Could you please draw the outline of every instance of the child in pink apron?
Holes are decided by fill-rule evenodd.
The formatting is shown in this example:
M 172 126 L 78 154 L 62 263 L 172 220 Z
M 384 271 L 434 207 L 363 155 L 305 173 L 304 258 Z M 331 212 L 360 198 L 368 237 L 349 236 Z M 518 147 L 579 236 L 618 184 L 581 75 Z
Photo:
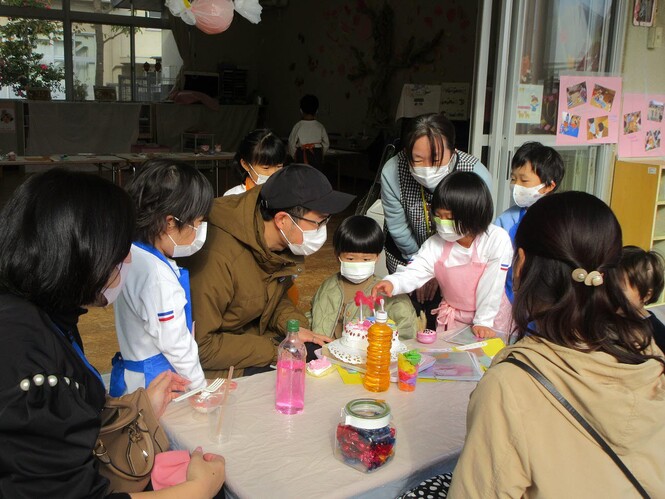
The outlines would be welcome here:
M 373 294 L 382 293 L 389 295 L 412 292 L 433 277 L 437 279 L 442 295 L 441 304 L 432 312 L 437 314 L 437 331 L 444 334 L 465 325 L 472 325 L 474 334 L 480 338 L 491 337 L 498 332 L 510 333 L 511 313 L 510 303 L 505 294 L 505 284 L 506 274 L 511 264 L 513 252 L 509 234 L 503 229 L 491 224 L 493 213 L 493 205 L 489 189 L 479 176 L 471 172 L 455 172 L 445 177 L 437 187 L 432 200 L 432 211 L 437 233 L 425 242 L 412 262 L 373 287 Z

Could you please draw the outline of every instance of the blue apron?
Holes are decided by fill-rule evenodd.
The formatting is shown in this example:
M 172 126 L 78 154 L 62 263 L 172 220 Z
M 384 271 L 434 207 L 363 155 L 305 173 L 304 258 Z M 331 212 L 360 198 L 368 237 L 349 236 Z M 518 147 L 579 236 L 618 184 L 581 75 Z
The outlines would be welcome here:
M 110 395 L 116 397 L 120 396 L 125 393 L 126 389 L 124 374 L 125 369 L 135 372 L 143 373 L 145 378 L 145 387 L 149 386 L 153 379 L 166 370 L 176 371 L 161 352 L 147 359 L 139 361 L 132 361 L 123 359 L 120 352 L 117 352 L 112 360 L 112 366 L 110 386 Z M 179 268 L 180 272 L 179 276 L 171 266 L 166 257 L 153 246 L 138 242 L 132 243 L 142 249 L 150 253 L 167 264 L 176 276 L 185 294 L 187 302 L 184 307 L 187 327 L 191 334 L 193 326 L 189 273 L 187 269 Z
M 512 304 L 514 300 L 513 283 L 513 266 L 511 265 L 507 272 L 505 287 L 506 294 L 511 304 Z M 526 212 L 526 208 L 521 208 L 518 218 L 517 222 L 510 228 L 508 232 L 514 249 L 516 249 L 514 243 L 517 230 Z
M 77 354 L 81 359 L 85 366 L 99 379 L 100 383 L 104 386 L 103 380 L 100 374 L 90 363 L 84 354 L 81 348 L 74 338 L 71 332 L 64 333 L 56 324 L 56 329 L 64 338 L 68 340 L 74 349 Z

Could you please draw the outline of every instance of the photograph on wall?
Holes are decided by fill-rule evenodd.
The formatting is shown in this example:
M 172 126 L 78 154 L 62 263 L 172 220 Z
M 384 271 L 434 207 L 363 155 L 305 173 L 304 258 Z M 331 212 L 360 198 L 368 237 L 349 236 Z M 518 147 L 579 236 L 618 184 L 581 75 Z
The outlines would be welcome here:
M 600 116 L 602 117 L 589 118 L 587 121 L 587 140 L 591 141 L 608 137 L 609 133 L 609 123 L 608 116 Z
M 569 109 L 585 104 L 587 101 L 587 92 L 586 81 L 578 84 L 566 88 L 567 101 L 567 105 L 568 109 Z
M 543 85 L 520 84 L 518 87 L 517 100 L 517 116 L 516 123 L 531 124 L 540 124 L 542 112 L 543 94 Z
M 609 144 L 618 142 L 624 116 L 620 114 L 622 79 L 618 77 L 577 75 L 560 75 L 559 89 L 559 105 L 560 111 L 558 117 L 556 144 L 561 145 Z M 631 126 L 635 126 L 630 118 Z M 567 112 L 562 112 L 567 107 Z
M 654 100 L 651 100 L 648 107 L 647 118 L 649 121 L 662 122 L 665 108 L 665 104 L 662 102 Z
M 633 12 L 633 25 L 638 26 L 643 26 L 648 27 L 653 26 L 656 9 L 657 0 L 635 0 Z
M 651 130 L 647 131 L 646 135 L 645 144 L 645 152 L 651 151 L 661 147 L 661 130 L 657 129 L 655 130 Z
M 577 138 L 579 134 L 579 128 L 581 120 L 580 116 L 569 113 L 564 112 L 562 115 L 562 120 L 559 132 L 564 135 Z
M 638 133 L 641 129 L 641 111 L 624 114 L 623 119 L 623 133 L 625 134 Z
M 15 111 L 13 105 L 7 106 L 0 107 L 0 133 L 10 133 L 15 132 L 16 128 L 15 117 Z
M 620 134 L 618 152 L 621 158 L 660 156 L 665 156 L 665 145 L 661 140 L 665 123 L 662 118 L 665 99 L 665 94 L 625 94 L 622 99 L 623 133 Z
M 591 105 L 608 112 L 611 111 L 616 92 L 609 88 L 604 87 L 600 85 L 594 85 L 591 101 Z

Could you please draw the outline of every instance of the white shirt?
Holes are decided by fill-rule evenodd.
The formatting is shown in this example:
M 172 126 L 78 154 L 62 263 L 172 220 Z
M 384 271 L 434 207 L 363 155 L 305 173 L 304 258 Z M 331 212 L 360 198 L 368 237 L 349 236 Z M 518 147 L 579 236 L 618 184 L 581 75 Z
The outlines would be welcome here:
M 507 269 L 511 266 L 513 250 L 509 235 L 505 230 L 491 223 L 486 232 L 477 237 L 468 249 L 455 242 L 445 263 L 445 267 L 450 267 L 468 264 L 471 260 L 474 246 L 477 250 L 478 260 L 487 265 L 479 281 L 476 293 L 476 309 L 473 324 L 492 327 L 494 320 L 499 308 L 504 290 Z M 393 295 L 413 292 L 435 276 L 434 271 L 434 264 L 441 258 L 445 242 L 439 235 L 433 235 L 425 241 L 411 263 L 407 266 L 400 266 L 395 273 L 386 277 L 394 286 Z M 441 290 L 444 297 L 446 290 Z
M 121 293 L 114 305 L 116 327 L 121 354 L 126 360 L 141 361 L 162 353 L 177 372 L 191 381 L 190 390 L 205 385 L 205 377 L 199 360 L 197 343 L 187 327 L 184 307 L 187 302 L 184 291 L 177 279 L 174 270 L 180 275 L 175 261 L 169 259 L 169 265 L 144 249 L 132 245 L 131 249 L 132 263 Z M 141 373 L 125 370 L 125 379 L 128 393 L 145 386 L 145 376 Z M 158 314 L 173 312 L 160 320 Z M 172 319 L 164 320 L 172 315 Z
M 323 149 L 324 156 L 329 148 L 329 139 L 325 128 L 321 123 L 316 120 L 301 120 L 295 124 L 290 134 L 288 144 L 289 154 L 294 158 L 296 150 L 300 145 L 307 144 L 316 144 Z
M 246 192 L 246 187 L 244 183 L 242 183 L 226 191 L 223 195 L 223 196 L 234 195 L 242 194 Z

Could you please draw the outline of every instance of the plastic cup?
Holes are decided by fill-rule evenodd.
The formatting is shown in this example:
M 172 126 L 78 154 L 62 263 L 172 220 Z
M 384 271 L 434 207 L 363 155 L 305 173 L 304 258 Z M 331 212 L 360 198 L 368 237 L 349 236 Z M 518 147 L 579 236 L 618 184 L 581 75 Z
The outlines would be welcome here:
M 210 440 L 216 443 L 223 443 L 228 442 L 232 430 L 235 408 L 235 398 L 233 394 L 229 393 L 225 403 L 222 403 L 223 397 L 221 394 L 214 394 L 206 399 L 206 403 L 208 423 L 208 433 Z
M 418 366 L 412 365 L 402 354 L 398 354 L 398 388 L 403 391 L 411 392 L 415 390 L 418 376 Z

